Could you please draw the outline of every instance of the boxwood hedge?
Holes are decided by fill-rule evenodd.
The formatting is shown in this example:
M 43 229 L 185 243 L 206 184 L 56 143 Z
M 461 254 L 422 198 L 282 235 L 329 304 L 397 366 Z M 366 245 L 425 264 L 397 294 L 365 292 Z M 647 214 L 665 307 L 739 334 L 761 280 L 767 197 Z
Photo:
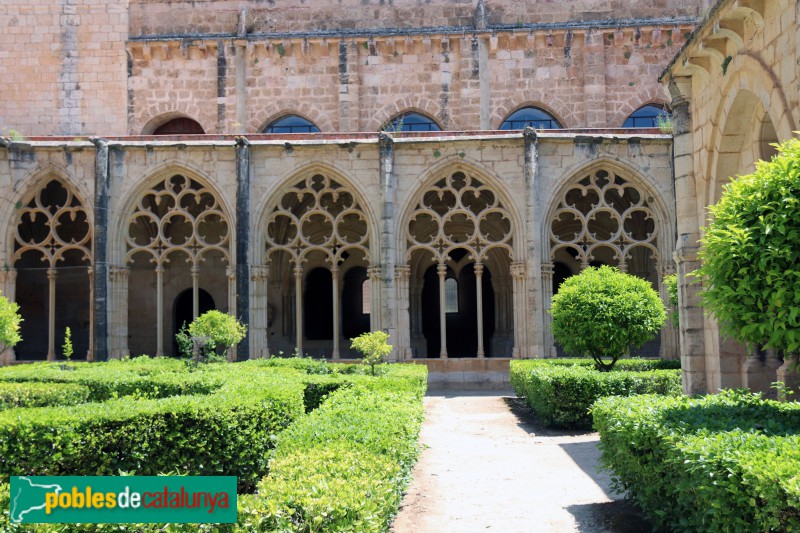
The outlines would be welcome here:
M 26 382 L 22 383 L 8 382 L 0 382 L 0 411 L 21 407 L 38 407 L 75 405 L 87 402 L 90 396 L 90 389 L 83 385 L 67 383 L 47 383 Z
M 510 366 L 510 382 L 515 391 L 547 426 L 562 428 L 591 429 L 592 421 L 589 409 L 598 398 L 611 395 L 624 396 L 649 393 L 660 394 L 679 394 L 681 390 L 680 370 L 656 370 L 660 366 L 675 365 L 671 362 L 620 360 L 613 371 L 601 372 L 594 369 L 591 360 L 513 360 Z M 570 364 L 566 361 L 581 361 L 577 364 Z
M 196 372 L 157 360 L 107 364 L 117 386 L 93 388 L 114 397 L 124 390 L 132 393 L 106 402 L 57 408 L 13 409 L 0 413 L 0 528 L 16 531 L 64 532 L 69 531 L 385 531 L 398 506 L 417 454 L 416 442 L 422 419 L 422 399 L 427 383 L 427 368 L 416 365 L 391 365 L 377 378 L 360 374 L 360 367 L 297 359 L 271 359 L 231 364 L 201 365 Z M 167 473 L 239 475 L 240 492 L 248 492 L 259 478 L 257 494 L 239 494 L 239 523 L 235 525 L 62 524 L 18 525 L 8 524 L 8 485 L 3 483 L 9 474 L 118 474 L 122 471 L 139 474 Z M 210 394 L 151 398 L 131 387 L 131 382 L 150 383 L 147 378 L 176 380 L 197 373 L 189 381 L 213 383 Z M 42 365 L 40 374 L 51 383 L 99 380 L 103 364 L 75 365 L 75 370 L 63 371 L 56 365 Z M 8 370 L 18 382 L 32 383 L 31 371 L 17 368 L 0 370 L 0 383 Z M 145 385 L 144 389 L 156 393 L 156 388 Z M 22 422 L 14 427 L 13 415 Z M 122 376 L 126 371 L 139 377 Z
M 643 396 L 628 398 L 602 398 L 593 407 L 594 425 L 600 433 L 601 465 L 612 473 L 612 478 L 618 491 L 626 491 L 658 527 L 676 531 L 728 532 L 800 531 L 800 405 L 763 400 L 760 396 L 738 391 L 724 391 L 719 394 L 702 398 Z

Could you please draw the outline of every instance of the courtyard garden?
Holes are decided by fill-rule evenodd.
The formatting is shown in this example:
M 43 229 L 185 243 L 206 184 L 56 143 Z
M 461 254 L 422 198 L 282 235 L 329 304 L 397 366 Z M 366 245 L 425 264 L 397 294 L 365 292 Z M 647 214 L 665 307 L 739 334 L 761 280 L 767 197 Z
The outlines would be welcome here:
M 102 363 L 41 363 L 0 368 L 0 505 L 3 531 L 162 531 L 163 525 L 16 525 L 9 522 L 9 475 L 238 475 L 238 524 L 234 526 L 211 524 L 202 527 L 215 531 L 385 531 L 397 509 L 417 455 L 417 438 L 422 420 L 422 398 L 428 382 L 424 365 L 381 365 L 374 377 L 368 368 L 357 365 L 338 365 L 304 358 L 266 359 L 235 363 L 196 364 L 184 360 L 143 357 Z M 200 525 L 172 525 L 169 530 L 196 531 Z

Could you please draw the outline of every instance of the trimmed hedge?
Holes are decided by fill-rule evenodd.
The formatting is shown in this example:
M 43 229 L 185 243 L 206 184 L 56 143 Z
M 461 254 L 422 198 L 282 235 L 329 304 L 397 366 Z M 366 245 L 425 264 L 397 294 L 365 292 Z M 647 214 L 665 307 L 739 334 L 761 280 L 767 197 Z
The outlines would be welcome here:
M 649 359 L 633 358 L 619 359 L 615 365 L 615 370 L 641 371 L 679 369 L 681 368 L 679 360 Z M 578 366 L 594 368 L 594 361 L 589 358 L 562 357 L 558 358 L 544 358 L 519 360 L 523 365 L 552 367 L 553 366 Z
M 240 526 L 248 530 L 337 532 L 342 531 L 377 532 L 386 531 L 399 506 L 418 454 L 417 440 L 423 417 L 422 400 L 427 370 L 424 366 L 392 365 L 387 373 L 380 377 L 355 376 L 351 386 L 332 393 L 326 402 L 280 435 L 268 476 L 259 484 L 258 495 L 242 497 L 240 507 Z
M 0 411 L 23 407 L 36 407 L 76 405 L 89 401 L 90 389 L 84 385 L 65 383 L 44 383 L 28 382 L 24 383 L 0 382 Z
M 522 398 L 546 426 L 562 428 L 589 429 L 593 426 L 589 409 L 597 399 L 606 396 L 628 396 L 647 393 L 672 395 L 681 393 L 681 376 L 679 370 L 652 370 L 640 371 L 624 370 L 625 366 L 620 367 L 621 363 L 630 361 L 620 361 L 615 369 L 609 372 L 601 372 L 594 369 L 590 360 L 587 364 L 568 365 L 563 363 L 548 364 L 549 360 L 512 360 L 510 368 L 510 382 L 517 395 Z M 626 366 L 630 368 L 656 366 L 655 361 L 642 361 Z
M 138 475 L 155 475 L 164 471 L 192 475 L 238 475 L 240 491 L 252 491 L 257 481 L 267 470 L 267 458 L 274 445 L 272 435 L 277 434 L 303 413 L 302 384 L 293 379 L 281 384 L 266 376 L 255 375 L 233 380 L 215 394 L 200 396 L 178 396 L 155 400 L 133 400 L 126 398 L 95 404 L 86 404 L 72 407 L 17 409 L 0 412 L 0 479 L 7 480 L 9 475 L 116 475 L 120 472 L 134 472 Z
M 618 492 L 626 491 L 658 527 L 678 531 L 728 532 L 800 531 L 800 404 L 763 400 L 760 396 L 738 391 L 724 391 L 719 394 L 702 398 L 643 396 L 631 398 L 603 398 L 593 406 L 594 424 L 600 434 L 601 466 L 612 472 L 612 479 Z

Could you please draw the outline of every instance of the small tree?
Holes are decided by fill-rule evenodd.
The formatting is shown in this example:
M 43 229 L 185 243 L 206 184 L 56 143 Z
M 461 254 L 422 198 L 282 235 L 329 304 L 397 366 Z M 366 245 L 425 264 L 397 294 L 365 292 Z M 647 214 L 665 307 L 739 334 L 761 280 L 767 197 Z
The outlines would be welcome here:
M 711 223 L 705 230 L 700 253 L 701 267 L 693 273 L 704 283 L 701 292 L 702 304 L 717 320 L 722 331 L 740 342 L 772 348 L 785 355 L 797 357 L 800 349 L 800 215 L 800 140 L 792 139 L 778 146 L 779 154 L 769 162 L 758 162 L 755 173 L 737 178 L 725 186 L 719 203 L 710 207 Z
M 356 338 L 351 338 L 351 347 L 359 352 L 364 356 L 363 363 L 371 365 L 371 372 L 374 377 L 375 374 L 375 365 L 383 362 L 384 357 L 390 354 L 393 346 L 388 344 L 389 334 L 383 331 L 365 332 Z
M 71 331 L 70 327 L 66 327 L 65 334 L 64 343 L 62 347 L 62 353 L 64 357 L 67 361 L 70 361 L 73 354 L 73 346 L 71 340 Z
M 234 316 L 215 310 L 211 310 L 196 318 L 189 326 L 188 330 L 197 351 L 202 351 L 204 356 L 207 352 L 221 353 L 240 342 L 246 335 L 246 326 L 237 320 Z
M 591 267 L 565 281 L 552 301 L 552 329 L 555 339 L 567 352 L 580 356 L 593 357 L 597 370 L 610 371 L 618 359 L 627 353 L 631 346 L 638 348 L 655 336 L 665 322 L 666 316 L 664 306 L 656 292 L 646 280 L 620 272 L 615 268 L 603 266 L 599 268 Z
M 19 305 L 10 301 L 0 293 L 0 351 L 10 348 L 16 345 L 21 339 L 19 331 L 21 321 L 23 320 L 19 314 Z

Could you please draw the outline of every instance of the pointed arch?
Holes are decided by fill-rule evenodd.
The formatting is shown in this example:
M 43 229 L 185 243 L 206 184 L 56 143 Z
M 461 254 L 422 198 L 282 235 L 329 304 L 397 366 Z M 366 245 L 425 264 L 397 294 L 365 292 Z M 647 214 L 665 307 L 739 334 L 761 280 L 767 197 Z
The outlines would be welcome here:
M 416 95 L 413 97 L 406 97 L 394 102 L 388 103 L 376 110 L 366 121 L 366 131 L 380 131 L 384 125 L 389 123 L 395 117 L 404 113 L 418 113 L 432 118 L 443 130 L 447 129 L 448 124 L 441 120 L 441 106 L 435 101 L 422 95 Z

